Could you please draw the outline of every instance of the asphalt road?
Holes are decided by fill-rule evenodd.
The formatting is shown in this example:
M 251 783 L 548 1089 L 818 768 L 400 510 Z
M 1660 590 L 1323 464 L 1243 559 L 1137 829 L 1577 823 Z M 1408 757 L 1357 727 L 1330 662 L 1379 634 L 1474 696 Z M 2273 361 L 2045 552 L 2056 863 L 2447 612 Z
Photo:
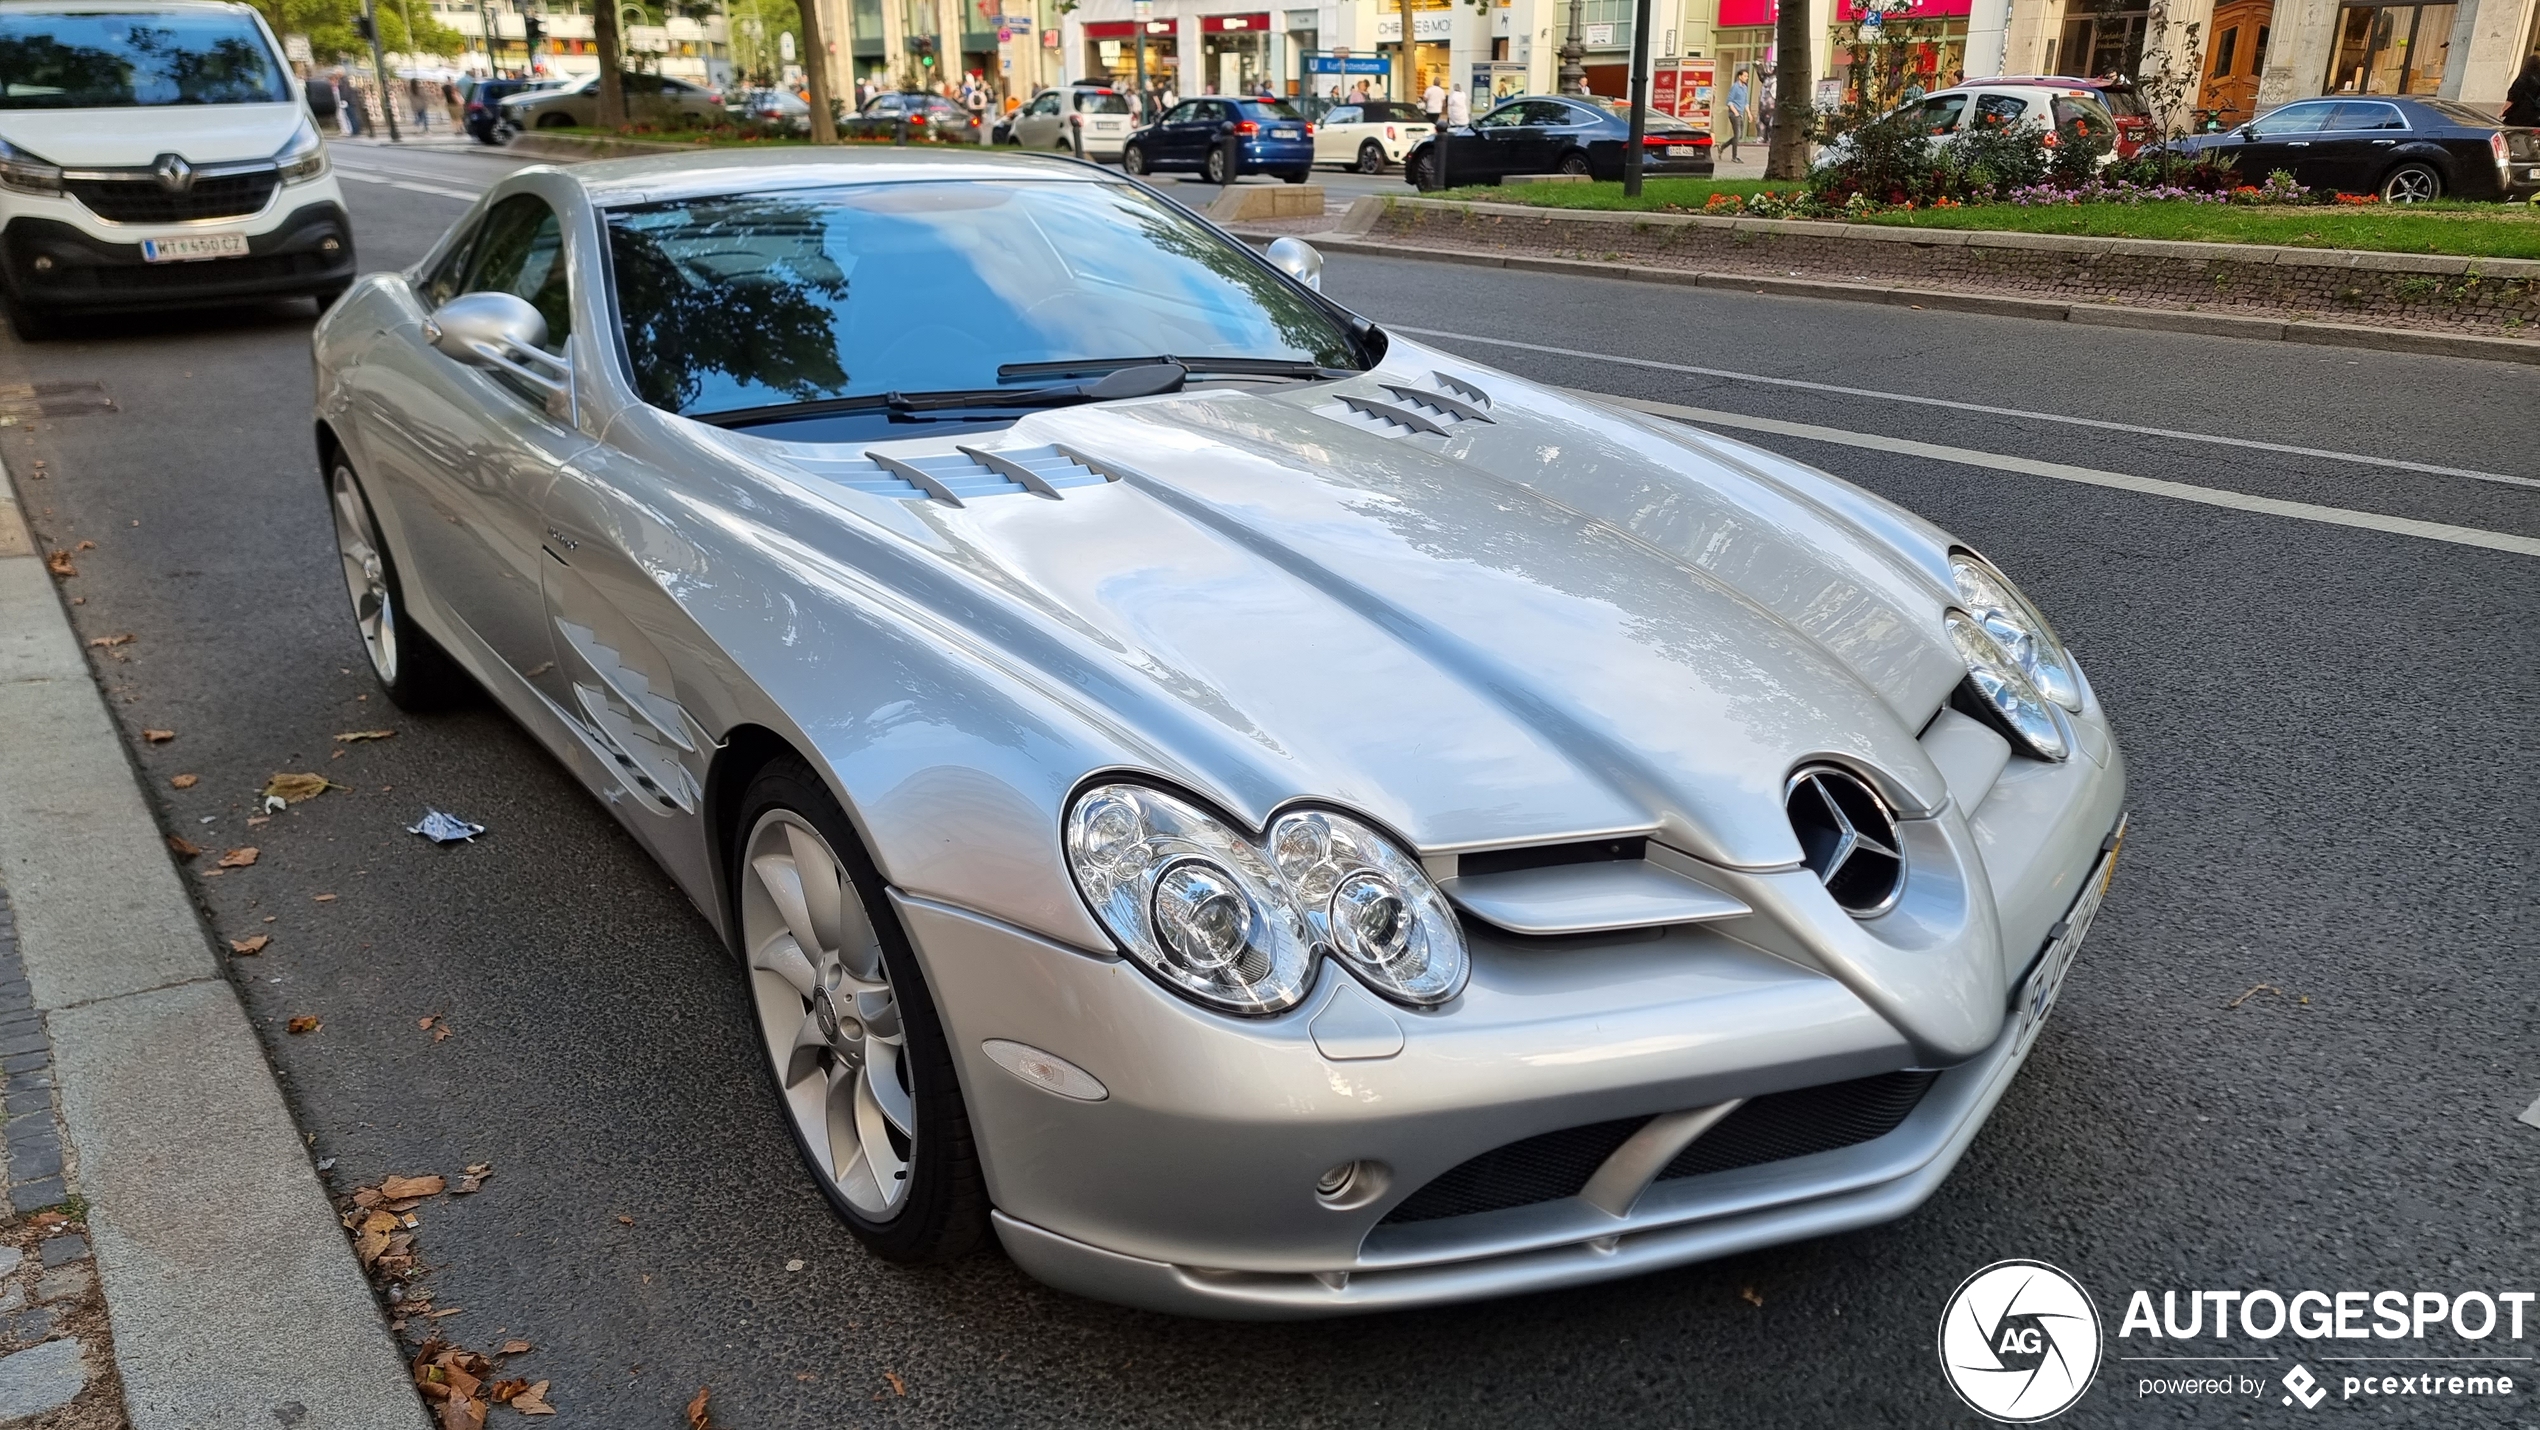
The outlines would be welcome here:
M 701 1385 L 731 1427 L 886 1425 L 1149 1426 L 1927 1425 L 1973 1423 L 1936 1372 L 1933 1331 L 1951 1289 L 1992 1260 L 2034 1256 L 2076 1273 L 2113 1327 L 2129 1288 L 2529 1288 L 2540 1131 L 2513 1119 L 2540 1091 L 2532 915 L 2540 558 L 1790 437 L 1758 438 L 1907 504 L 1988 552 L 2052 612 L 2114 712 L 2132 771 L 2133 829 L 2113 895 L 2034 1058 L 1950 1181 L 1902 1223 L 1588 1290 L 1343 1323 L 1265 1327 L 1186 1322 L 1093 1304 L 1036 1286 L 995 1254 L 916 1274 L 868 1262 L 807 1184 L 763 1087 L 739 979 L 698 916 L 567 774 L 490 707 L 414 719 L 377 695 L 352 634 L 311 449 L 305 308 L 115 323 L 39 348 L 0 339 L 0 381 L 100 381 L 118 408 L 0 431 L 39 534 L 77 555 L 73 616 L 92 652 L 167 827 L 210 849 L 257 845 L 258 864 L 196 884 L 219 936 L 275 940 L 231 967 L 334 1186 L 491 1161 L 483 1193 L 424 1207 L 419 1239 L 445 1336 L 472 1347 L 531 1340 L 514 1373 L 549 1379 L 565 1425 L 673 1428 Z M 1535 346 L 1454 345 L 1512 370 L 1582 388 L 2519 535 L 2540 532 L 2529 368 L 1334 257 L 1329 290 L 1379 321 Z M 409 263 L 506 160 L 340 147 L 366 264 Z M 2136 1400 L 2133 1365 L 2112 1360 L 2069 1424 L 2218 1423 L 2296 1414 L 2264 1401 Z M 1883 392 L 2250 439 L 2524 478 L 2519 484 L 1885 400 Z M 2407 1424 L 2540 1421 L 2526 1393 L 2493 1413 L 2446 1401 L 2380 1401 L 2370 1413 Z M 316 769 L 347 786 L 254 826 L 255 791 L 272 772 Z M 430 804 L 490 826 L 476 845 L 437 850 L 403 831 Z M 1834 385 L 1846 394 L 1563 355 L 1545 346 Z M 381 728 L 394 738 L 339 747 L 335 733 Z

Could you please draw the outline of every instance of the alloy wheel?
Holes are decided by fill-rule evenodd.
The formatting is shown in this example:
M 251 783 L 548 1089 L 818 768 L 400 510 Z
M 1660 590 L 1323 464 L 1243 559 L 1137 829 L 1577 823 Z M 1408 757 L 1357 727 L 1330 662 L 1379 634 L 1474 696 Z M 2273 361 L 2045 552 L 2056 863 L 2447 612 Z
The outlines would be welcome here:
M 2381 195 L 2386 202 L 2404 204 L 2436 199 L 2440 196 L 2441 184 L 2439 176 L 2424 165 L 2405 165 L 2387 177 Z
M 1358 169 L 1363 175 L 1379 175 L 1383 173 L 1387 163 L 1383 150 L 1376 142 L 1370 141 L 1363 145 L 1359 155 Z
M 1227 167 L 1225 151 L 1221 148 L 1211 149 L 1206 164 L 1206 177 L 1209 182 L 1222 186 L 1227 182 L 1226 171 Z
M 1125 148 L 1122 161 L 1124 170 L 1132 176 L 1143 177 L 1148 171 L 1143 147 L 1133 144 Z
M 786 1110 L 803 1142 L 848 1205 L 869 1221 L 890 1221 L 908 1204 L 917 1122 L 901 1012 L 872 920 L 838 856 L 807 820 L 781 807 L 761 816 L 747 840 L 741 918 L 754 1004 Z
M 330 476 L 330 492 L 340 559 L 360 636 L 374 671 L 383 685 L 394 687 L 398 674 L 398 646 L 395 604 L 372 515 L 350 467 L 337 463 Z

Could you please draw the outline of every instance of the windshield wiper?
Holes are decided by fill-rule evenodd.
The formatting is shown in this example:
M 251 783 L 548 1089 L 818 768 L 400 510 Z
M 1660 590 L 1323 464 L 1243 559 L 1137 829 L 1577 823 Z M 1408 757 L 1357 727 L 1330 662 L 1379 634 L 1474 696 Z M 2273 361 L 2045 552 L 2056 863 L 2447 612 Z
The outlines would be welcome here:
M 1093 382 L 1018 389 L 1006 388 L 879 393 L 687 415 L 693 420 L 723 428 L 740 428 L 847 413 L 884 410 L 893 414 L 1048 407 L 1149 396 L 1177 390 L 1189 375 L 1186 369 L 1171 361 L 1148 359 L 1121 366 Z
M 1103 373 L 1155 364 L 1175 364 L 1193 375 L 1250 376 L 1312 380 L 1325 380 L 1357 375 L 1356 370 L 1333 368 L 1302 360 L 1170 355 L 1082 359 L 1000 365 L 997 375 L 1002 382 L 1030 378 Z

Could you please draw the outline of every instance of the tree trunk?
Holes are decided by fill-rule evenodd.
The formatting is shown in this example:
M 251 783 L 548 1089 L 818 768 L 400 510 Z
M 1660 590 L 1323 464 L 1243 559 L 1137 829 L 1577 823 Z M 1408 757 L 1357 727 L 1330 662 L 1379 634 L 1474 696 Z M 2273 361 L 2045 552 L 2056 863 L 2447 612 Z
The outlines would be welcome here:
M 604 131 L 623 128 L 628 118 L 624 95 L 623 69 L 617 0 L 593 0 L 594 44 L 599 66 L 596 112 L 596 126 Z
M 1801 180 L 1808 174 L 1809 134 L 1813 126 L 1810 17 L 1810 0 L 1780 0 L 1776 22 L 1775 117 L 1765 177 L 1780 180 Z
M 829 51 L 817 0 L 801 0 L 798 7 L 803 41 L 802 59 L 808 88 L 812 142 L 832 145 L 837 139 L 830 92 Z

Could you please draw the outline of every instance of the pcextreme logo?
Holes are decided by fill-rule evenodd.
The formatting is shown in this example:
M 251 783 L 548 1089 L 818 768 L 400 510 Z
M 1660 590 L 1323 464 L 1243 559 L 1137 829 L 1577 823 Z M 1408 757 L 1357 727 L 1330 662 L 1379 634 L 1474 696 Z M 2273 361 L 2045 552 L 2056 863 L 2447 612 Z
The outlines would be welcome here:
M 2101 1359 L 2101 1327 L 2094 1304 L 2078 1282 L 2056 1267 L 2034 1260 L 2006 1260 L 1984 1267 L 1961 1284 L 1945 1306 L 1939 1330 L 1938 1351 L 1944 1374 L 1959 1397 L 1978 1413 L 2002 1423 L 2031 1423 L 2051 1419 L 2077 1402 L 2088 1389 Z

